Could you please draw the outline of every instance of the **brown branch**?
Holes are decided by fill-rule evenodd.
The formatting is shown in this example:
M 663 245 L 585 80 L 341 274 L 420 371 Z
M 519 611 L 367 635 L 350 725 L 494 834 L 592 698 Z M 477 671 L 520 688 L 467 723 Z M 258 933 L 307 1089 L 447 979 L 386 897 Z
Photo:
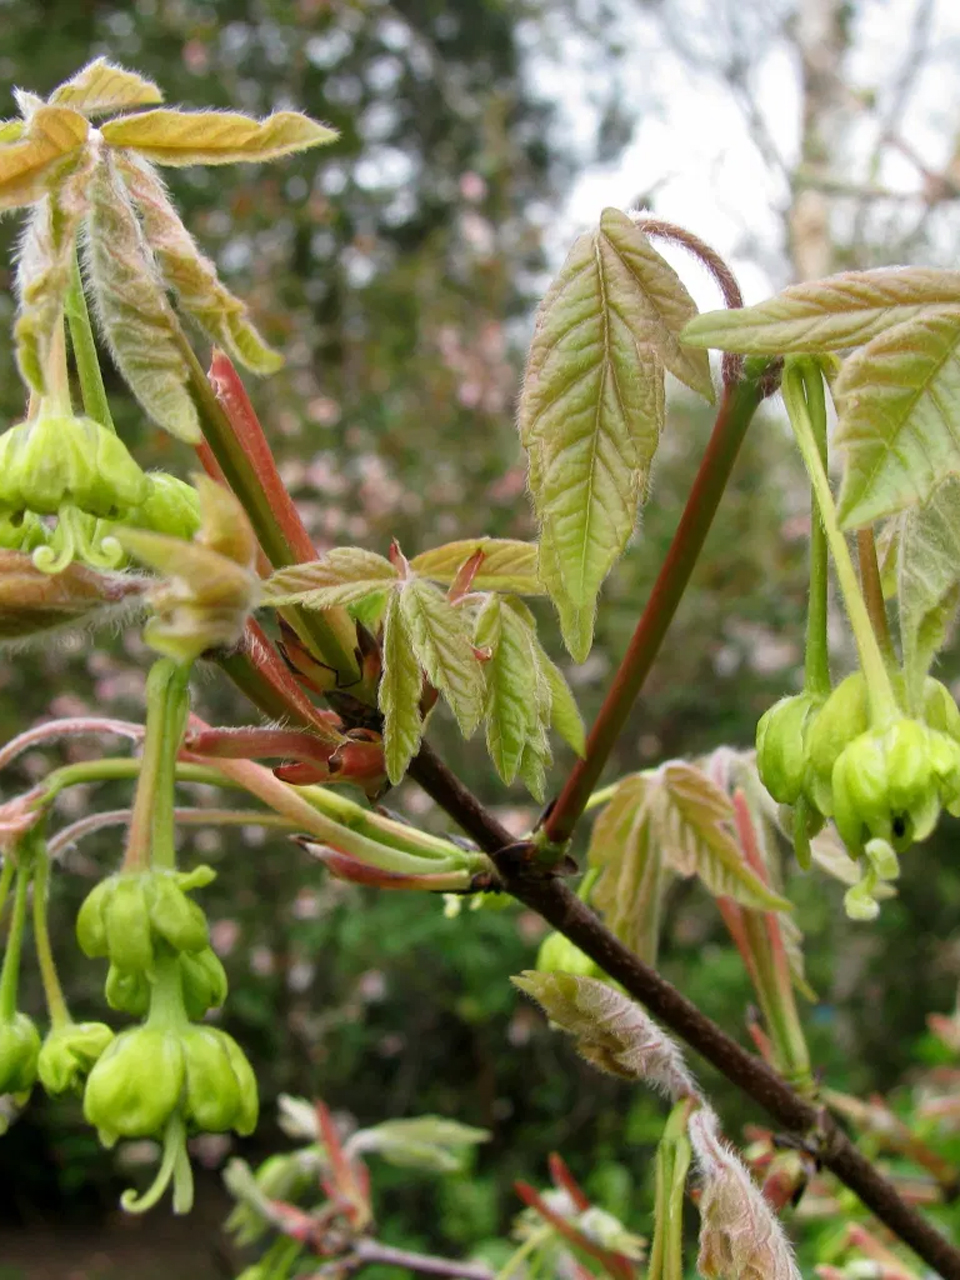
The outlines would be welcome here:
M 421 767 L 423 751 L 410 771 L 438 804 L 465 828 L 497 862 L 503 889 L 532 909 L 577 946 L 674 1033 L 704 1057 L 732 1083 L 765 1109 L 783 1129 L 819 1139 L 819 1159 L 859 1198 L 867 1208 L 945 1280 L 960 1280 L 960 1252 L 899 1196 L 895 1188 L 856 1147 L 828 1113 L 799 1094 L 761 1059 L 747 1052 L 669 982 L 625 947 L 596 915 L 561 881 L 518 863 L 513 857 L 497 857 L 505 849 L 499 830 L 510 844 L 513 838 L 428 748 L 429 768 Z

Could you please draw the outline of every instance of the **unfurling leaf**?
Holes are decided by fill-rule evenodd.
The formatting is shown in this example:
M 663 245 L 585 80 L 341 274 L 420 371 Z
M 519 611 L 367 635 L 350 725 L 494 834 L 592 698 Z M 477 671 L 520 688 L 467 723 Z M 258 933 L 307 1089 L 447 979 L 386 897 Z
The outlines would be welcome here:
M 106 122 L 101 129 L 104 140 L 111 147 L 134 149 L 150 161 L 166 166 L 209 165 L 244 162 L 262 162 L 318 145 L 330 144 L 338 136 L 336 131 L 297 112 L 277 112 L 261 122 L 238 113 L 210 111 L 190 112 L 162 108 Z
M 178 340 L 178 325 L 156 274 L 156 269 L 130 198 L 108 155 L 99 165 L 92 184 L 92 207 L 86 251 L 98 316 L 116 365 L 145 411 L 161 427 L 188 443 L 196 443 L 201 436 L 196 409 L 187 389 L 189 370 Z
M 465 736 L 472 734 L 482 718 L 484 693 L 481 666 L 475 654 L 463 614 L 449 603 L 440 590 L 422 579 L 412 578 L 405 582 L 399 592 L 400 610 L 417 659 L 431 684 L 442 694 L 450 706 Z
M 592 637 L 592 615 L 599 587 L 631 536 L 663 422 L 663 367 L 709 399 L 713 396 L 707 357 L 683 348 L 677 336 L 696 308 L 679 279 L 628 216 L 610 208 L 603 213 L 599 230 L 578 239 L 540 308 L 526 372 L 519 413 L 521 440 L 528 454 L 530 487 L 541 528 L 540 576 L 560 610 L 566 644 L 579 661 L 586 656 Z
M 943 643 L 960 601 L 960 479 L 952 477 L 942 482 L 925 504 L 906 513 L 899 528 L 898 577 L 899 619 L 904 671 L 911 706 L 919 706 L 923 684 L 933 659 Z
M 689 1118 L 688 1131 L 702 1181 L 702 1191 L 699 1206 L 701 1220 L 700 1249 L 697 1265 L 699 1273 L 708 1280 L 802 1280 L 789 1243 L 778 1218 L 736 1153 L 720 1139 L 716 1114 L 708 1107 L 702 1106 Z
M 64 161 L 58 182 L 32 210 L 28 218 L 22 240 L 17 268 L 17 286 L 19 297 L 19 312 L 14 331 L 20 372 L 27 384 L 40 395 L 46 391 L 44 373 L 52 340 L 63 313 L 64 301 L 69 285 L 78 231 L 90 207 L 88 191 L 95 163 L 92 153 L 84 148 L 70 161 Z
M 350 1155 L 364 1155 L 374 1151 L 390 1164 L 403 1168 L 415 1168 L 426 1172 L 449 1173 L 464 1170 L 468 1149 L 490 1140 L 490 1132 L 436 1116 L 424 1116 L 408 1119 L 391 1120 L 357 1132 L 348 1142 L 346 1149 Z
M 490 595 L 478 615 L 474 638 L 476 648 L 489 652 L 489 659 L 483 664 L 486 692 L 484 709 L 488 751 L 500 777 L 509 786 L 516 777 L 526 743 L 537 727 L 537 701 L 530 696 L 530 687 L 536 676 L 529 634 L 516 613 L 503 607 L 499 596 Z
M 675 1101 L 684 1096 L 700 1096 L 698 1088 L 684 1061 L 679 1047 L 638 1005 L 603 981 L 560 972 L 527 971 L 510 981 L 540 1004 L 551 1021 L 575 1037 L 577 1048 L 584 1058 L 603 1071 L 628 1079 L 641 1079 Z
M 316 609 L 355 603 L 375 593 L 381 592 L 398 582 L 398 570 L 384 557 L 361 548 L 345 547 L 332 549 L 319 560 L 287 567 L 276 572 L 264 585 L 263 603 L 275 607 L 297 604 Z
M 400 606 L 399 592 L 390 592 L 385 615 L 382 642 L 382 671 L 379 687 L 378 700 L 383 719 L 384 752 L 388 778 L 394 786 L 401 780 L 409 763 L 419 748 L 423 728 L 420 710 L 422 675 Z
M 85 118 L 77 112 L 63 107 L 46 106 L 41 103 L 31 115 L 19 139 L 0 146 L 0 211 L 28 205 L 42 198 L 48 191 L 54 168 L 80 148 L 87 140 L 89 125 Z
M 231 293 L 219 279 L 214 264 L 201 253 L 169 198 L 163 181 L 149 163 L 131 152 L 117 156 L 117 168 L 137 207 L 146 237 L 154 254 L 165 284 L 175 292 L 184 311 L 191 315 L 213 341 L 226 349 L 237 361 L 258 374 L 273 373 L 283 365 L 283 357 L 265 343 L 250 320 L 246 304 Z
M 69 107 L 89 117 L 107 112 L 131 107 L 154 105 L 163 101 L 163 94 L 156 84 L 142 76 L 110 62 L 105 58 L 101 57 L 94 60 L 52 92 L 49 101 L 51 105 Z
M 770 356 L 838 351 L 867 343 L 893 326 L 930 312 L 960 307 L 960 272 L 910 267 L 843 273 L 821 280 L 791 285 L 773 298 L 751 307 L 710 312 L 693 318 L 683 330 L 683 342 L 740 353 Z
M 655 965 L 658 951 L 661 906 L 666 875 L 660 841 L 651 837 L 650 799 L 657 786 L 649 774 L 636 774 L 623 779 L 595 822 L 591 837 L 588 858 L 590 866 L 602 869 L 602 874 L 591 896 L 592 903 L 602 911 L 608 927 L 649 965 Z
M 516 540 L 482 537 L 460 540 L 422 553 L 411 560 L 411 568 L 422 576 L 447 584 L 452 583 L 461 567 L 478 551 L 483 551 L 483 559 L 472 581 L 472 588 L 481 591 L 496 591 L 513 592 L 522 595 L 543 595 L 545 589 L 538 576 L 537 569 L 538 552 L 536 544 Z
M 682 876 L 697 875 L 714 896 L 731 898 L 744 906 L 760 910 L 789 911 L 792 905 L 764 884 L 747 864 L 734 832 L 732 803 L 726 794 L 695 766 L 679 761 L 666 764 L 651 776 L 657 785 L 651 795 L 651 838 L 662 846 L 665 860 Z
M 551 726 L 578 755 L 583 757 L 585 753 L 585 728 L 580 712 L 573 695 L 561 671 L 536 641 L 540 667 L 548 686 L 551 698 L 550 721 Z
M 925 314 L 881 333 L 844 362 L 834 386 L 839 420 L 834 442 L 845 450 L 845 470 L 839 502 L 840 521 L 850 529 L 927 500 L 945 477 L 960 472 L 960 307 L 946 312 Z

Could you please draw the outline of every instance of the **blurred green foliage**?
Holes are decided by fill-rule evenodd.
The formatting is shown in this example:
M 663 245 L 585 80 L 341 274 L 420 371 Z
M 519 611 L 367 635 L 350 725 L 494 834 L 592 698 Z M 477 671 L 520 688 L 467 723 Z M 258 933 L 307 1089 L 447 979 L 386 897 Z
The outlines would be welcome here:
M 170 101 L 264 113 L 290 103 L 342 129 L 336 147 L 270 168 L 175 172 L 171 184 L 193 232 L 290 362 L 279 376 L 252 390 L 287 479 L 320 546 L 354 542 L 384 551 L 394 535 L 410 554 L 454 537 L 482 533 L 529 537 L 532 528 L 511 414 L 531 307 L 544 282 L 544 232 L 571 171 L 544 104 L 531 99 L 522 60 L 546 9 L 578 21 L 577 5 L 550 0 L 395 0 L 143 0 L 128 6 L 70 0 L 2 1 L 1 101 L 16 83 L 42 93 L 102 52 L 159 80 Z M 664 1111 L 656 1098 L 595 1074 L 512 992 L 506 977 L 531 963 L 543 928 L 529 913 L 483 909 L 450 921 L 434 899 L 368 892 L 333 881 L 289 841 L 248 832 L 184 837 L 221 875 L 204 896 L 232 985 L 223 1024 L 242 1041 L 258 1069 L 268 1119 L 278 1091 L 320 1096 L 364 1123 L 433 1111 L 494 1131 L 473 1172 L 438 1183 L 392 1171 L 380 1178 L 384 1240 L 462 1252 L 499 1235 L 515 1210 L 513 1178 L 541 1181 L 548 1151 L 559 1148 L 589 1191 L 642 1232 L 652 1200 L 652 1158 Z M 610 767 L 610 777 L 667 757 L 749 742 L 759 713 L 797 680 L 803 633 L 806 509 L 800 474 L 774 413 L 755 423 L 693 585 Z M 959 967 L 954 823 L 906 861 L 900 896 L 868 930 L 849 925 L 834 886 L 797 875 L 788 884 L 808 939 L 808 974 L 822 1001 L 808 1016 L 814 1059 L 832 1085 L 856 1092 L 893 1085 L 923 1040 L 925 1012 L 950 1007 Z M 0 1143 L 0 1226 L 113 1206 L 113 1167 L 69 1103 L 35 1105 Z M 674 405 L 640 533 L 603 593 L 595 654 L 571 677 L 588 718 L 633 628 L 669 540 L 710 425 L 681 395 Z M 144 652 L 135 636 L 4 655 L 0 670 L 0 739 L 51 712 L 141 713 Z M 750 985 L 710 903 L 689 885 L 676 884 L 667 908 L 663 971 L 725 1028 L 742 1029 Z M 57 953 L 77 1016 L 100 1015 L 102 972 L 82 959 L 68 924 L 92 877 L 117 860 L 117 833 L 89 840 L 70 856 L 56 884 Z M 520 826 L 536 816 L 524 794 L 503 795 L 478 743 L 465 744 L 439 724 L 436 740 L 453 767 Z M 15 225 L 3 223 L 0 240 L 0 412 L 14 422 L 24 407 L 8 338 Z M 189 470 L 189 454 L 136 419 L 129 401 L 116 401 L 118 422 L 145 462 Z M 214 672 L 198 689 L 201 714 L 216 723 L 238 723 L 249 712 Z M 707 1071 L 701 1072 L 732 1133 L 756 1114 Z M 411 784 L 387 801 L 419 821 L 444 825 Z M 91 802 L 110 808 L 125 802 L 124 788 L 101 787 L 94 796 L 65 796 L 65 821 Z M 45 761 L 30 755 L 2 781 L 4 796 L 42 772 Z M 538 609 L 545 641 L 558 653 L 550 612 Z M 101 749 L 85 741 L 64 752 L 72 760 Z M 266 1124 L 254 1156 L 278 1140 Z

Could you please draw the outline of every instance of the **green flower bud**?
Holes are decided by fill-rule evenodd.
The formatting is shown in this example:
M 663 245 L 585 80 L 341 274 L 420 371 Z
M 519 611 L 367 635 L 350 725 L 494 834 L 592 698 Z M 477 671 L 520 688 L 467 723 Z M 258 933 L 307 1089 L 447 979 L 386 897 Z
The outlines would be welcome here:
M 39 416 L 9 429 L 0 438 L 0 507 L 15 511 L 27 510 L 42 514 L 55 514 L 64 506 L 74 506 L 97 517 L 116 518 L 144 501 L 148 490 L 146 477 L 118 436 L 91 419 L 55 412 L 41 404 Z
M 126 515 L 125 522 L 130 527 L 149 530 L 188 540 L 194 537 L 201 525 L 199 496 L 194 488 L 175 477 L 163 472 L 147 473 L 148 490 L 145 500 Z
M 923 697 L 923 718 L 928 727 L 945 734 L 956 741 L 960 742 L 960 711 L 953 696 L 943 683 L 929 676 L 925 681 Z
M 105 983 L 105 997 L 110 1008 L 120 1012 L 124 1012 L 138 1018 L 143 1017 L 148 1011 L 150 1002 L 151 984 L 144 971 L 140 970 L 129 972 L 121 970 L 111 963 Z
M 960 787 L 960 746 L 946 735 L 930 729 L 922 723 L 905 717 L 884 730 L 864 732 L 844 749 L 834 767 L 832 779 L 834 814 L 839 833 L 853 854 L 859 854 L 871 836 L 885 841 L 898 853 L 927 838 L 936 825 L 942 804 L 956 801 Z
M 762 716 L 758 724 L 756 743 L 758 771 L 762 782 L 773 799 L 781 804 L 793 805 L 797 802 L 803 789 L 807 768 L 807 743 L 810 732 L 824 701 L 808 693 L 781 699 Z
M 204 1132 L 220 1132 L 233 1129 L 243 1136 L 252 1133 L 256 1126 L 259 1105 L 256 1080 L 248 1061 L 238 1045 L 227 1033 L 212 1027 L 192 1027 L 182 1035 L 182 1042 L 186 1075 L 185 1116 Z
M 156 871 L 145 878 L 145 894 L 149 907 L 149 922 L 155 935 L 162 938 L 176 951 L 198 952 L 209 945 L 209 933 L 206 918 L 201 908 L 188 897 L 178 882 L 176 872 Z
M 48 1095 L 56 1095 L 72 1091 L 79 1091 L 91 1069 L 112 1041 L 113 1033 L 109 1027 L 99 1022 L 71 1023 L 48 1034 L 40 1050 L 38 1062 L 38 1073 L 41 1082 Z
M 830 694 L 809 730 L 806 744 L 808 768 L 805 783 L 805 790 L 811 802 L 820 813 L 827 817 L 833 815 L 832 780 L 834 766 L 844 749 L 853 741 L 869 729 L 870 719 L 867 685 L 862 673 L 858 671 L 844 679 Z
M 194 953 L 183 952 L 178 958 L 182 983 L 183 997 L 187 1015 L 193 1021 L 199 1021 L 208 1010 L 221 1007 L 225 1000 L 228 989 L 227 977 L 223 965 L 211 948 L 207 947 Z
M 26 1014 L 16 1012 L 10 1022 L 0 1023 L 0 1093 L 23 1094 L 29 1093 L 37 1079 L 37 1065 L 41 1044 L 40 1036 L 34 1023 Z
M 180 952 L 200 952 L 208 946 L 209 938 L 207 922 L 202 909 L 187 896 L 187 890 L 208 883 L 215 875 L 209 867 L 199 867 L 190 873 L 154 869 L 141 873 L 118 873 L 104 880 L 92 890 L 80 908 L 76 927 L 80 946 L 89 957 L 107 956 L 117 969 L 126 973 L 151 972 L 154 962 L 154 946 L 159 939 Z M 115 976 L 110 987 L 124 1009 L 131 998 L 139 1006 L 139 997 L 122 988 Z
M 540 945 L 535 968 L 542 973 L 559 972 L 588 977 L 595 976 L 598 970 L 592 959 L 561 933 L 551 932 Z
M 123 1032 L 113 1040 L 94 1066 L 87 1080 L 83 1102 L 84 1114 L 88 1122 L 96 1127 L 105 1146 L 111 1147 L 119 1137 L 153 1137 L 160 1132 L 173 1112 L 180 1104 L 185 1078 L 183 1049 L 180 1036 L 174 1032 L 147 1027 L 136 1027 Z

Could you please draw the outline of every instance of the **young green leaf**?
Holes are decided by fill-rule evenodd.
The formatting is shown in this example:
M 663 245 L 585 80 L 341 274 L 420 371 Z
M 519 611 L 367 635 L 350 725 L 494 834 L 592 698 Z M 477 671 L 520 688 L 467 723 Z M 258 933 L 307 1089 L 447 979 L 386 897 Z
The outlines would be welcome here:
M 839 351 L 864 344 L 893 327 L 928 312 L 960 307 L 960 272 L 910 267 L 843 273 L 820 280 L 792 285 L 765 302 L 750 307 L 704 313 L 691 320 L 682 333 L 682 340 L 692 345 L 754 355 L 780 355 Z
M 31 115 L 19 140 L 0 145 L 0 212 L 30 204 L 42 198 L 48 191 L 54 168 L 85 144 L 89 131 L 89 123 L 78 112 L 62 107 L 41 105 Z
M 846 528 L 856 527 L 928 499 L 946 475 L 960 473 L 960 308 L 921 316 L 883 332 L 844 362 L 833 388 L 840 420 L 834 441 L 846 451 L 844 476 L 839 501 L 839 515 Z
M 74 109 L 89 117 L 111 111 L 134 107 L 151 105 L 163 102 L 163 94 L 156 84 L 142 76 L 109 62 L 106 58 L 101 57 L 92 61 L 52 92 L 49 99 L 50 104 Z
M 260 122 L 239 113 L 211 111 L 190 112 L 162 108 L 106 122 L 101 129 L 104 140 L 111 147 L 135 149 L 148 160 L 166 166 L 209 165 L 244 162 L 262 162 L 318 145 L 330 144 L 338 136 L 336 131 L 296 112 L 278 112 Z
M 534 699 L 529 696 L 532 673 L 531 648 L 528 633 L 516 614 L 504 608 L 498 595 L 489 595 L 476 620 L 474 643 L 478 649 L 489 651 L 490 657 L 483 664 L 486 692 L 484 707 L 488 751 L 500 777 L 509 786 L 516 777 L 526 744 L 537 725 L 537 710 Z
M 579 756 L 584 756 L 586 738 L 584 724 L 577 704 L 564 676 L 558 666 L 551 660 L 537 640 L 535 640 L 536 653 L 539 666 L 549 688 L 551 700 L 550 725 Z
M 400 610 L 416 656 L 432 685 L 441 692 L 453 711 L 465 736 L 470 736 L 482 718 L 484 693 L 481 666 L 474 652 L 463 613 L 452 606 L 439 589 L 424 580 L 413 577 L 406 581 L 399 592 Z
M 899 618 L 904 671 L 911 706 L 919 706 L 925 677 L 955 615 L 960 597 L 960 478 L 951 477 L 941 483 L 926 503 L 906 513 L 900 528 L 898 578 Z
M 14 331 L 17 347 L 17 359 L 21 374 L 29 386 L 40 394 L 45 392 L 45 371 L 50 347 L 57 325 L 61 323 L 65 297 L 69 285 L 78 231 L 90 207 L 88 190 L 95 163 L 93 154 L 85 147 L 63 162 L 57 183 L 45 198 L 36 204 L 28 216 L 22 241 L 17 269 L 17 287 L 19 295 L 19 312 Z
M 663 423 L 663 364 L 701 391 L 712 391 L 705 359 L 695 366 L 684 357 L 675 334 L 694 309 L 680 282 L 630 220 L 615 210 L 606 210 L 597 233 L 579 238 L 540 309 L 520 403 L 520 436 L 528 454 L 530 486 L 542 531 L 540 575 L 554 600 L 577 612 L 571 620 L 583 631 L 586 611 L 591 615 L 600 586 L 633 532 L 638 506 Z M 571 651 L 582 660 L 586 651 L 581 638 Z
M 379 686 L 378 701 L 384 724 L 383 732 L 385 760 L 389 780 L 395 785 L 400 782 L 410 761 L 419 749 L 423 729 L 419 706 L 422 688 L 422 676 L 400 605 L 399 592 L 390 592 L 385 615 L 382 642 L 382 672 Z
M 666 876 L 661 843 L 651 835 L 650 800 L 657 787 L 650 775 L 641 773 L 624 778 L 594 824 L 588 854 L 589 865 L 603 870 L 590 899 L 602 912 L 609 928 L 648 964 L 655 965 L 658 951 L 661 907 Z
M 628 1079 L 641 1079 L 673 1100 L 686 1096 L 699 1096 L 699 1090 L 684 1061 L 679 1046 L 649 1016 L 641 1007 L 603 981 L 560 972 L 526 971 L 510 981 L 541 1005 L 550 1020 L 575 1037 L 577 1049 L 585 1059 L 601 1070 Z
M 258 374 L 272 373 L 282 366 L 284 358 L 265 343 L 250 320 L 246 304 L 231 293 L 219 279 L 214 264 L 200 252 L 169 197 L 165 185 L 153 166 L 133 153 L 121 153 L 117 159 L 117 169 L 137 207 L 146 238 L 154 254 L 166 285 L 175 292 L 184 311 L 191 315 L 213 341 L 223 347 L 240 363 Z
M 490 1132 L 436 1116 L 424 1116 L 415 1118 L 390 1120 L 359 1131 L 350 1138 L 347 1149 L 350 1155 L 364 1155 L 374 1151 L 389 1163 L 398 1167 L 419 1169 L 426 1172 L 449 1173 L 463 1170 L 470 1148 L 490 1140 Z
M 682 876 L 698 875 L 712 895 L 732 898 L 741 905 L 760 910 L 789 911 L 792 905 L 764 884 L 747 864 L 734 834 L 732 805 L 727 795 L 703 773 L 692 765 L 679 761 L 665 765 L 654 774 L 656 788 L 651 798 L 651 837 L 662 846 L 665 860 Z
M 201 436 L 196 409 L 188 391 L 189 370 L 178 340 L 178 323 L 156 275 L 156 268 L 128 193 L 116 173 L 111 157 L 107 156 L 98 165 L 91 188 L 92 200 L 86 255 L 99 320 L 117 367 L 145 411 L 158 425 L 188 443 L 197 443 Z
M 355 603 L 374 593 L 383 591 L 398 581 L 397 569 L 385 558 L 360 547 L 333 548 L 319 560 L 287 567 L 275 572 L 264 585 L 263 602 L 273 607 L 297 604 L 316 609 Z
M 484 557 L 480 567 L 473 579 L 473 588 L 479 591 L 494 590 L 516 592 L 522 595 L 543 595 L 544 589 L 537 572 L 537 545 L 511 539 L 481 538 L 460 540 L 422 553 L 411 560 L 411 568 L 422 576 L 447 584 L 451 583 L 464 563 L 478 551 L 483 551 Z

